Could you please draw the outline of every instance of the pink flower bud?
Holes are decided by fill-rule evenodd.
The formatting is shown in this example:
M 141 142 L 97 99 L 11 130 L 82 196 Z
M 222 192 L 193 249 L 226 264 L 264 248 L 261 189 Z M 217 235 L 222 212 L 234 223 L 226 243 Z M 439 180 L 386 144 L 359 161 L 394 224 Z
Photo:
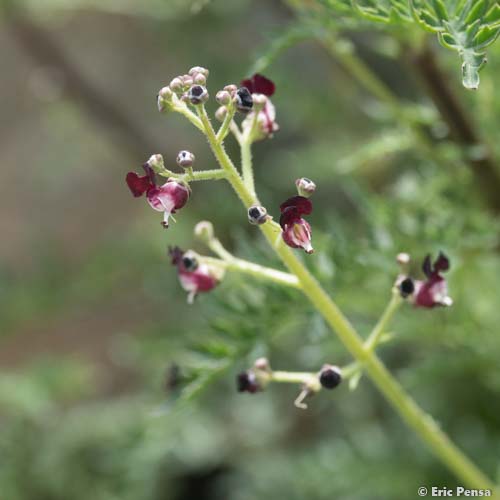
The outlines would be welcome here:
M 222 90 L 216 93 L 216 100 L 219 104 L 224 106 L 228 105 L 231 101 L 231 96 L 229 92 L 225 90 Z
M 178 93 L 182 91 L 183 89 L 183 81 L 180 77 L 176 77 L 170 82 L 169 86 L 172 92 Z
M 207 78 L 209 74 L 209 70 L 203 67 L 199 66 L 195 66 L 190 69 L 188 73 L 195 78 L 196 74 L 201 74 L 206 78 Z

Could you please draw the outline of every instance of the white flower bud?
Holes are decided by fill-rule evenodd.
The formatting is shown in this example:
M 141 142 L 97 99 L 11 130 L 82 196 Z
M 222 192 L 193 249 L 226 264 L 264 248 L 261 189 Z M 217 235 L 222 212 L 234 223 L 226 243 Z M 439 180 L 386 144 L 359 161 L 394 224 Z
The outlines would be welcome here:
M 398 254 L 396 258 L 398 264 L 403 265 L 407 265 L 409 264 L 411 259 L 409 254 L 405 252 L 402 252 Z
M 183 150 L 178 153 L 176 160 L 178 165 L 184 168 L 189 168 L 193 166 L 195 159 L 195 158 L 194 154 L 186 150 Z
M 299 195 L 307 198 L 309 197 L 315 192 L 316 188 L 316 184 L 312 181 L 309 179 L 304 177 L 304 178 L 297 179 L 295 182 L 297 189 Z

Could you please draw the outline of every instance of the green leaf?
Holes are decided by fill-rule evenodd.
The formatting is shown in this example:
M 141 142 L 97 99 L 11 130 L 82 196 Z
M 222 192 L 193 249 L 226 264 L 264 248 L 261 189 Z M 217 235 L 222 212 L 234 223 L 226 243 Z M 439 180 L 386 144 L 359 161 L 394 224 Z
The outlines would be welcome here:
M 332 17 L 338 20 L 338 13 L 343 13 L 340 21 L 348 17 L 361 19 L 375 23 L 389 25 L 401 25 L 415 23 L 423 29 L 437 34 L 439 41 L 444 47 L 456 51 L 462 59 L 462 81 L 464 86 L 469 89 L 477 89 L 479 84 L 479 72 L 486 62 L 486 48 L 496 40 L 500 31 L 500 6 L 497 0 L 409 0 L 405 2 L 398 0 L 351 0 L 351 10 L 345 2 L 337 0 L 324 0 L 319 2 L 325 6 Z

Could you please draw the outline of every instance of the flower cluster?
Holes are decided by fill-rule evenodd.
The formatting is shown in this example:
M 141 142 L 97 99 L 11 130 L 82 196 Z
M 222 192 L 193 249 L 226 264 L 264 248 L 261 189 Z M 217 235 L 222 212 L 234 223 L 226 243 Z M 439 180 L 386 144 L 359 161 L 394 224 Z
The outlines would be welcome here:
M 404 275 L 400 276 L 397 283 L 402 297 L 406 299 L 417 307 L 430 308 L 441 306 L 451 306 L 453 301 L 448 294 L 448 288 L 446 279 L 440 274 L 450 269 L 449 259 L 444 253 L 440 252 L 436 260 L 432 262 L 430 254 L 426 256 L 423 262 L 422 269 L 426 279 L 424 280 L 415 280 L 408 276 Z M 409 263 L 409 257 L 402 263 L 405 265 Z

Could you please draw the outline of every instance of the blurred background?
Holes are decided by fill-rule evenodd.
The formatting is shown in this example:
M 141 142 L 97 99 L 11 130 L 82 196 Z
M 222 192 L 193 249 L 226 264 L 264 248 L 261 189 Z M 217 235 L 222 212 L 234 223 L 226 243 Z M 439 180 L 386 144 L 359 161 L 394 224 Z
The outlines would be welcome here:
M 208 252 L 191 235 L 196 221 L 211 219 L 221 240 L 234 254 L 268 265 L 279 266 L 254 228 L 249 226 L 237 199 L 224 182 L 194 183 L 192 199 L 168 231 L 160 230 L 161 215 L 130 195 L 123 178 L 154 153 L 163 153 L 168 168 L 175 168 L 175 156 L 181 148 L 193 151 L 199 168 L 216 167 L 203 137 L 179 115 L 160 115 L 155 107 L 157 90 L 196 64 L 210 68 L 209 91 L 213 95 L 227 83 L 236 83 L 257 69 L 276 82 L 275 103 L 280 130 L 273 139 L 256 144 L 254 152 L 258 191 L 265 206 L 276 215 L 279 203 L 295 193 L 294 180 L 304 175 L 318 184 L 312 222 L 316 253 L 306 262 L 363 335 L 367 335 L 390 297 L 390 288 L 398 271 L 394 255 L 403 250 L 413 255 L 415 275 L 425 255 L 443 250 L 452 258 L 449 285 L 454 307 L 444 310 L 403 309 L 392 325 L 397 339 L 379 351 L 400 382 L 484 471 L 499 481 L 500 418 L 499 253 L 499 115 L 500 44 L 492 45 L 478 92 L 467 92 L 460 84 L 459 58 L 430 39 L 427 47 L 455 100 L 446 106 L 432 91 L 433 68 L 427 72 L 410 46 L 397 45 L 392 34 L 361 25 L 333 35 L 325 45 L 310 35 L 308 13 L 278 1 L 84 0 L 16 0 L 2 3 L 0 23 L 0 165 L 0 499 L 5 500 L 96 500 L 398 499 L 415 498 L 418 485 L 456 486 L 457 482 L 407 428 L 365 377 L 353 393 L 346 387 L 314 397 L 307 412 L 293 407 L 298 387 L 274 385 L 261 395 L 236 394 L 234 376 L 264 354 L 277 369 L 316 370 L 324 363 L 348 364 L 350 357 L 301 295 L 230 274 L 216 290 L 189 306 L 165 251 L 169 244 Z M 393 97 L 385 100 L 358 81 L 342 59 L 342 49 L 350 45 Z M 172 364 L 180 366 L 181 384 L 172 391 Z M 228 151 L 237 159 L 235 144 L 229 139 Z

